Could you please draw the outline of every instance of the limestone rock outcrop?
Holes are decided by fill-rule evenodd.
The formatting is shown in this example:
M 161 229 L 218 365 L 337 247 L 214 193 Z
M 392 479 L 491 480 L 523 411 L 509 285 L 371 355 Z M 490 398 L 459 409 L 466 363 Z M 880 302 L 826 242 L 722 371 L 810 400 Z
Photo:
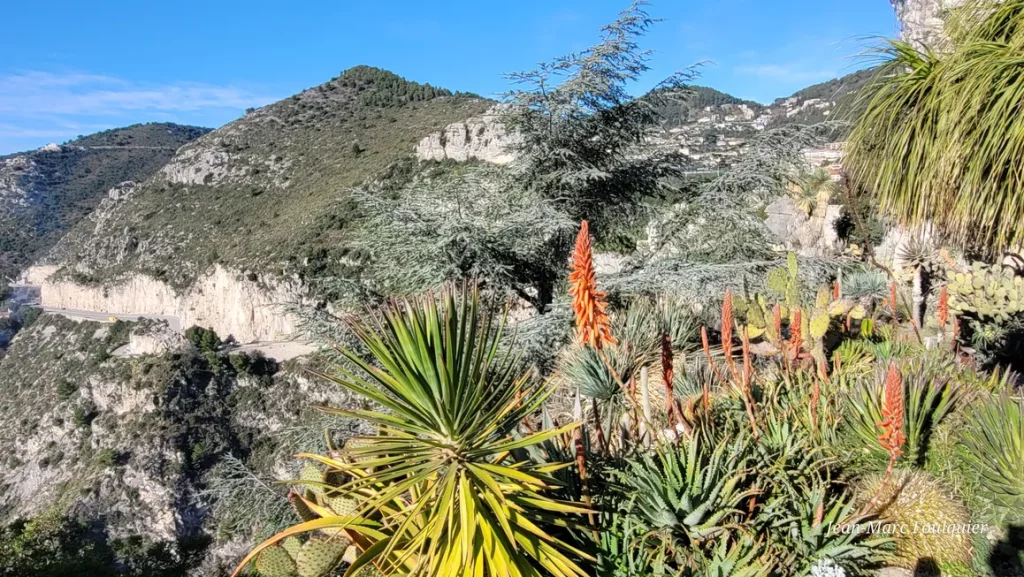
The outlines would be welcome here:
M 479 160 L 495 164 L 507 164 L 516 157 L 509 147 L 515 143 L 515 137 L 507 132 L 500 116 L 500 108 L 494 107 L 482 115 L 449 125 L 442 131 L 431 134 L 420 141 L 415 150 L 418 159 L 439 161 L 448 159 L 460 162 L 471 160 Z
M 300 300 L 301 286 L 297 281 L 264 279 L 230 270 L 218 265 L 201 277 L 185 293 L 179 293 L 169 284 L 146 275 L 137 274 L 116 282 L 100 285 L 83 285 L 58 277 L 49 277 L 41 282 L 42 306 L 48 307 L 123 315 L 138 315 L 168 317 L 179 321 L 179 330 L 195 325 L 210 328 L 223 337 L 232 336 L 241 343 L 285 340 L 297 331 L 298 319 L 286 309 L 289 304 Z M 46 272 L 36 269 L 25 276 L 39 280 Z
M 810 216 L 798 207 L 789 197 L 783 196 L 770 203 L 766 208 L 767 217 L 765 221 L 766 227 L 781 240 L 787 250 L 793 250 L 804 256 L 820 256 L 834 253 L 842 248 L 842 242 L 836 229 L 836 225 L 842 216 L 842 207 L 838 205 L 829 205 L 823 216 Z
M 965 4 L 965 0 L 891 0 L 901 25 L 901 38 L 918 46 L 926 46 L 933 49 L 941 49 L 947 40 L 944 28 L 949 11 Z

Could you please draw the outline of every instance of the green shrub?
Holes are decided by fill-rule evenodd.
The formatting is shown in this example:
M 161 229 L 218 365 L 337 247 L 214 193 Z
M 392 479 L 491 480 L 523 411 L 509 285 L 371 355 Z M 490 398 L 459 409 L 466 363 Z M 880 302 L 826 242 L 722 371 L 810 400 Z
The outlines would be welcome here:
M 202 353 L 216 353 L 222 346 L 223 342 L 214 330 L 197 326 L 189 327 L 185 332 L 185 337 L 192 345 L 196 350 Z
M 80 428 L 89 427 L 98 414 L 94 405 L 89 401 L 85 401 L 74 408 L 72 416 L 72 421 L 75 426 Z
M 117 451 L 107 448 L 109 449 L 102 449 L 96 453 L 96 460 L 97 464 L 104 468 L 109 468 L 114 466 L 118 463 L 119 455 Z
M 77 392 L 77 386 L 72 383 L 65 378 L 62 377 L 57 379 L 56 384 L 56 394 L 62 399 L 67 399 Z

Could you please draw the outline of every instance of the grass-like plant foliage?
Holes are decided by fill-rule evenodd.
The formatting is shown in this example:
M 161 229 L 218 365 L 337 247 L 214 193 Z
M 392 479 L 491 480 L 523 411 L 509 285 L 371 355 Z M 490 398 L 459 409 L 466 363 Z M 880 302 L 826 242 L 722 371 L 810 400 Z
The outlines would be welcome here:
M 994 398 L 978 405 L 971 414 L 977 425 L 964 430 L 963 437 L 966 447 L 965 458 L 978 475 L 986 497 L 1004 511 L 1008 520 L 1019 523 L 1024 517 L 1024 401 L 1003 396 Z
M 1024 119 L 1020 104 L 1024 97 L 1024 1 L 1009 0 L 1001 4 L 972 1 L 951 18 L 951 46 L 938 52 L 891 40 L 879 50 L 883 60 L 875 87 L 867 92 L 867 107 L 850 136 L 846 166 L 851 177 L 876 195 L 881 213 L 911 224 L 934 223 L 954 241 L 995 252 L 1018 244 L 1024 234 L 1024 177 L 1019 168 L 1024 145 Z
M 529 377 L 519 373 L 519 364 L 499 346 L 503 320 L 481 308 L 476 291 L 464 289 L 393 305 L 367 321 L 354 321 L 351 328 L 372 358 L 371 362 L 352 350 L 342 351 L 354 368 L 337 367 L 324 377 L 377 403 L 387 411 L 337 410 L 339 414 L 362 418 L 378 427 L 378 434 L 344 450 L 342 459 L 311 456 L 351 480 L 336 489 L 339 493 L 361 495 L 363 505 L 355 516 L 328 516 L 293 527 L 265 543 L 269 545 L 292 533 L 333 528 L 353 531 L 369 542 L 349 574 L 372 562 L 386 572 L 413 575 L 566 576 L 586 574 L 576 562 L 588 556 L 558 536 L 562 530 L 576 524 L 577 515 L 589 511 L 580 504 L 553 499 L 547 492 L 559 484 L 552 474 L 567 465 L 560 463 L 534 463 L 521 450 L 575 429 L 577 423 L 533 434 L 519 434 L 519 422 L 538 410 L 551 391 L 550 387 L 531 385 Z

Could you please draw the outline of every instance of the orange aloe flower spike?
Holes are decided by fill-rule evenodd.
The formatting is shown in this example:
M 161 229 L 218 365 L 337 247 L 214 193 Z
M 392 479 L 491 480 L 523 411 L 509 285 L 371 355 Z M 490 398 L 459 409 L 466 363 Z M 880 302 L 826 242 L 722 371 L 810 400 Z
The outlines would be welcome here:
M 802 327 L 802 314 L 800 309 L 796 309 L 793 313 L 792 321 L 790 327 L 790 332 L 789 349 L 793 351 L 794 358 L 798 357 L 803 346 Z
M 903 384 L 901 376 L 895 362 L 891 362 L 888 371 L 884 384 L 881 414 L 883 420 L 877 424 L 882 431 L 878 438 L 882 447 L 888 451 L 890 456 L 890 462 L 894 463 L 897 457 L 903 453 L 902 448 L 906 440 L 902 431 L 904 412 Z
M 943 329 L 947 325 L 949 318 L 949 297 L 948 286 L 943 286 L 940 293 L 937 309 L 937 317 L 938 323 Z
M 569 278 L 572 306 L 576 321 L 578 341 L 582 344 L 589 344 L 600 350 L 604 344 L 613 344 L 617 342 L 612 335 L 610 319 L 606 311 L 607 305 L 605 294 L 598 290 L 593 262 L 591 242 L 588 223 L 584 219 L 577 237 L 572 257 L 571 272 Z

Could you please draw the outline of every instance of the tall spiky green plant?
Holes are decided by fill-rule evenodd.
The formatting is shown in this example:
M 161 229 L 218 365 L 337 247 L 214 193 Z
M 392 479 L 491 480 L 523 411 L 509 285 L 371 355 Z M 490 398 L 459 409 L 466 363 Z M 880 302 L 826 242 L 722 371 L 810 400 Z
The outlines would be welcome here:
M 1003 396 L 993 398 L 978 405 L 970 414 L 972 426 L 965 428 L 962 435 L 967 449 L 964 454 L 973 471 L 977 472 L 986 497 L 1004 511 L 1011 522 L 1024 521 L 1024 401 Z
M 953 241 L 994 252 L 1020 243 L 1024 236 L 1024 171 L 1019 170 L 1024 159 L 1024 57 L 1024 0 L 1008 0 L 1000 4 L 972 2 L 955 18 L 950 50 L 936 53 L 894 40 L 878 50 L 883 59 L 874 88 L 866 92 L 866 109 L 850 135 L 845 163 L 851 179 L 876 194 L 880 211 L 910 225 L 933 223 Z
M 352 321 L 352 331 L 374 359 L 371 363 L 352 350 L 341 351 L 354 368 L 338 366 L 322 377 L 375 402 L 387 411 L 331 410 L 342 415 L 361 418 L 377 426 L 379 432 L 330 457 L 307 455 L 350 480 L 330 489 L 336 494 L 359 493 L 363 505 L 353 516 L 312 509 L 322 517 L 291 528 L 261 545 L 243 562 L 243 566 L 263 548 L 293 533 L 321 530 L 354 532 L 362 553 L 349 570 L 351 575 L 372 562 L 386 574 L 418 576 L 450 575 L 583 577 L 586 573 L 579 563 L 588 556 L 559 536 L 559 527 L 568 527 L 589 510 L 576 503 L 556 500 L 548 492 L 559 484 L 553 474 L 566 465 L 530 462 L 520 451 L 574 429 L 578 424 L 526 435 L 518 433 L 519 422 L 536 412 L 552 390 L 547 386 L 531 386 L 528 376 L 520 376 L 516 359 L 499 353 L 502 321 L 480 308 L 477 292 L 463 289 L 462 295 L 448 290 L 440 300 L 430 296 L 389 307 L 369 321 Z

